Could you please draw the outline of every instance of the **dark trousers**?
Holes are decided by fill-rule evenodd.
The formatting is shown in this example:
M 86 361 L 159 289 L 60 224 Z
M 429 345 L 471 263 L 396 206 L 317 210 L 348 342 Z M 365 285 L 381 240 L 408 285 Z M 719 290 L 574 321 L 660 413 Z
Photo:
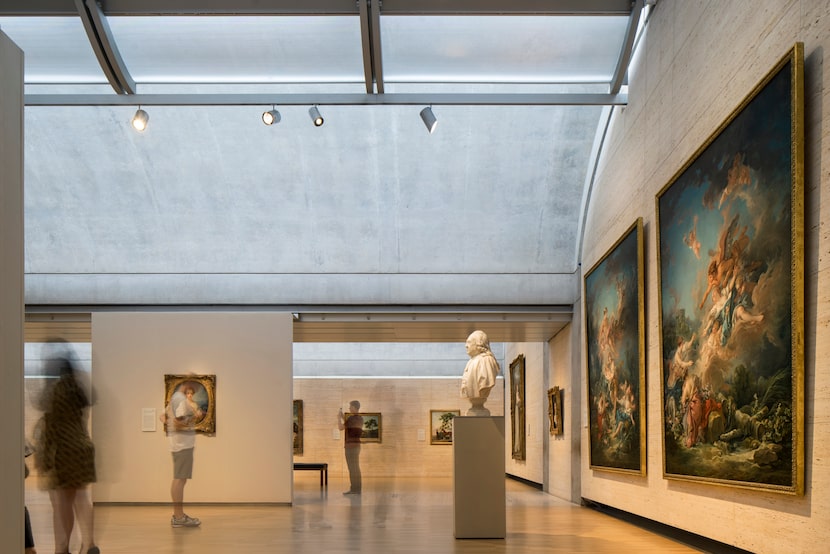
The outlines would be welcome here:
M 362 478 L 359 465 L 360 445 L 359 445 L 345 447 L 345 454 L 350 480 L 350 491 L 355 492 L 361 492 L 362 488 Z

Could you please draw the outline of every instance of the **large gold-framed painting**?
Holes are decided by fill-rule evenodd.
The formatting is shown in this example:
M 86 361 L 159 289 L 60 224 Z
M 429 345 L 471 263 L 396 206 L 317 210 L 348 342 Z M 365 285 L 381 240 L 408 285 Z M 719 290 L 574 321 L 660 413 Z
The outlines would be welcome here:
M 586 336 L 589 421 L 590 467 L 594 469 L 646 475 L 646 459 L 644 309 L 644 275 L 643 225 L 642 218 L 638 218 L 604 256 L 586 274 L 584 281 Z
M 657 195 L 658 266 L 664 463 L 664 477 L 796 494 L 803 493 L 803 403 L 804 372 L 803 349 L 803 45 L 797 44 L 776 66 Z

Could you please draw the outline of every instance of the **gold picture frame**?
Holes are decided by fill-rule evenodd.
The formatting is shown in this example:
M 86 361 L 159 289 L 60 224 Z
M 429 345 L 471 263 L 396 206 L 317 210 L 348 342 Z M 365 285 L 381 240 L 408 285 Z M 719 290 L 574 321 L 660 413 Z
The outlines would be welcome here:
M 525 355 L 519 354 L 510 365 L 511 416 L 512 430 L 512 458 L 520 461 L 526 459 L 526 442 L 525 431 L 526 427 L 525 400 Z
M 216 375 L 183 375 L 165 374 L 164 379 L 165 387 L 165 417 L 172 398 L 177 391 L 184 393 L 192 389 L 192 394 L 189 398 L 189 402 L 193 404 L 196 415 L 192 422 L 191 429 L 197 433 L 209 435 L 215 434 L 216 430 Z M 164 430 L 168 432 L 169 418 L 164 417 Z
M 299 399 L 300 400 L 293 400 L 293 455 L 303 455 L 303 400 Z
M 357 414 L 346 414 L 346 427 L 348 427 L 348 419 L 354 415 L 362 416 L 363 420 L 362 432 L 360 442 L 363 443 L 382 443 L 382 417 L 381 413 L 374 412 L 368 413 L 361 412 Z
M 453 427 L 452 420 L 461 414 L 460 410 L 430 410 L 430 444 L 437 445 L 451 445 L 453 442 Z
M 634 474 L 645 476 L 647 471 L 645 347 L 644 300 L 644 254 L 642 218 L 638 218 L 599 261 L 587 272 L 584 279 L 585 329 L 587 360 L 587 401 L 589 421 L 589 465 L 591 469 Z
M 550 435 L 559 435 L 563 434 L 562 421 L 562 394 L 560 388 L 558 386 L 548 389 L 548 408 Z
M 661 190 L 656 197 L 663 473 L 664 478 L 801 495 L 804 491 L 804 46 L 796 43 Z

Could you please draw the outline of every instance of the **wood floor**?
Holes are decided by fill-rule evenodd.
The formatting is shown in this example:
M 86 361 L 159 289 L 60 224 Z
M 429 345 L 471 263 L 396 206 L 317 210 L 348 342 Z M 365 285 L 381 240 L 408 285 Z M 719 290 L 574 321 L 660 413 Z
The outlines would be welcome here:
M 364 479 L 364 493 L 360 496 L 343 496 L 344 483 L 335 477 L 329 480 L 328 492 L 321 491 L 318 476 L 312 472 L 300 472 L 295 475 L 295 501 L 293 506 L 219 505 L 188 506 L 185 511 L 203 521 L 201 528 L 170 528 L 171 507 L 154 505 L 130 506 L 95 506 L 96 540 L 103 554 L 129 553 L 178 554 L 266 554 L 299 553 L 328 554 L 351 553 L 372 554 L 413 553 L 519 553 L 526 554 L 560 552 L 575 553 L 682 553 L 703 551 L 594 510 L 568 503 L 511 479 L 507 479 L 507 537 L 502 540 L 458 540 L 453 537 L 452 484 L 450 479 L 430 478 Z M 51 507 L 46 494 L 38 489 L 31 478 L 27 480 L 26 501 L 32 517 L 38 554 L 54 553 L 51 523 Z M 78 552 L 80 539 L 74 535 L 71 546 L 73 554 Z

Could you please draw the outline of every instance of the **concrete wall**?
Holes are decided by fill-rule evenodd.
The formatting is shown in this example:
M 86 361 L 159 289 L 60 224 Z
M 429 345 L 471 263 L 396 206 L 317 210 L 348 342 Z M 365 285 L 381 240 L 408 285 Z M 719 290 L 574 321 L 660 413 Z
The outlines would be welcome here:
M 28 148 L 26 216 L 39 223 L 26 234 L 27 304 L 248 304 L 261 305 L 448 304 L 571 304 L 578 293 L 575 273 L 578 220 L 584 181 L 600 106 L 443 106 L 440 132 L 425 133 L 415 106 L 325 106 L 326 125 L 313 128 L 302 106 L 283 106 L 280 126 L 262 126 L 257 106 L 153 106 L 148 130 L 137 134 L 129 125 L 135 106 L 30 107 L 25 110 Z M 77 137 L 83 137 L 84 150 L 79 153 Z M 152 93 L 153 85 L 142 85 L 143 93 Z M 67 91 L 56 85 L 49 92 Z
M 830 355 L 830 263 L 827 224 L 830 218 L 830 175 L 823 160 L 830 159 L 830 102 L 828 98 L 830 75 L 823 67 L 823 60 L 830 47 L 830 18 L 827 2 L 812 0 L 699 1 L 661 0 L 656 6 L 630 72 L 629 106 L 616 110 L 601 162 L 587 220 L 582 267 L 591 267 L 638 217 L 643 217 L 646 249 L 646 301 L 648 473 L 645 479 L 588 470 L 587 410 L 582 409 L 582 495 L 587 498 L 755 552 L 815 552 L 830 540 L 830 373 L 827 366 Z M 805 401 L 806 489 L 804 497 L 663 479 L 662 470 L 659 339 L 658 320 L 655 196 L 797 40 L 804 42 L 806 83 L 805 274 L 806 397 Z
M 195 502 L 262 502 L 289 503 L 292 499 L 292 387 L 291 368 L 292 346 L 292 319 L 290 313 L 252 313 L 101 313 L 92 315 L 92 376 L 96 399 L 92 414 L 92 434 L 96 447 L 98 482 L 92 491 L 95 502 L 168 502 L 173 468 L 167 440 L 160 423 L 153 432 L 142 431 L 142 409 L 155 408 L 158 416 L 164 408 L 164 374 L 216 374 L 216 435 L 197 437 L 193 480 L 186 487 L 185 500 Z
M 294 356 L 293 368 L 295 377 L 416 377 L 447 377 L 456 379 L 459 383 L 468 358 L 463 341 L 450 343 L 295 343 L 293 348 Z M 501 343 L 491 343 L 491 350 L 501 365 L 505 356 L 505 346 Z
M 0 433 L 4 443 L 0 456 L 0 514 L 0 543 L 10 551 L 21 552 L 23 547 L 22 531 L 23 525 L 23 457 L 23 249 L 24 237 L 23 214 L 23 53 L 4 33 L 0 32 L 0 135 L 0 240 L 0 387 L 5 393 L 0 414 Z
M 343 450 L 343 433 L 337 430 L 337 410 L 342 407 L 347 412 L 349 402 L 354 399 L 361 401 L 361 412 L 380 412 L 382 421 L 382 442 L 363 444 L 361 454 L 361 468 L 365 481 L 375 477 L 450 477 L 452 473 L 452 446 L 430 444 L 430 410 L 459 410 L 463 415 L 470 406 L 469 402 L 460 396 L 460 374 L 458 377 L 420 378 L 415 377 L 395 378 L 347 378 L 331 377 L 294 379 L 294 398 L 303 400 L 303 453 L 294 457 L 296 462 L 328 462 L 331 476 L 348 477 Z M 486 404 L 493 416 L 504 415 L 504 379 L 499 378 Z

